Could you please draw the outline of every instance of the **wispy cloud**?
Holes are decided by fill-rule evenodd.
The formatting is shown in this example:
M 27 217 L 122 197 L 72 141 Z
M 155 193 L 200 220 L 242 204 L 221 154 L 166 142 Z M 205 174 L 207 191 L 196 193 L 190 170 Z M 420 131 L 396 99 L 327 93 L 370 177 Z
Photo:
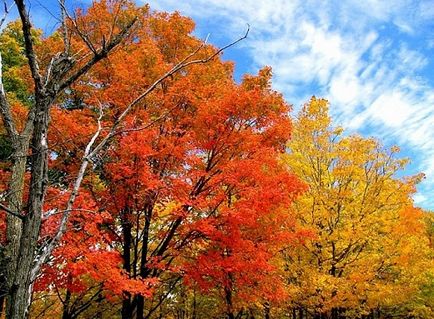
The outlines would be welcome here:
M 232 37 L 249 22 L 252 28 L 251 35 L 243 48 L 253 61 L 252 71 L 263 65 L 272 65 L 275 74 L 274 87 L 285 94 L 286 98 L 296 106 L 300 105 L 312 94 L 323 96 L 330 100 L 335 121 L 342 125 L 382 139 L 388 144 L 396 143 L 402 145 L 402 150 L 413 157 L 412 172 L 425 171 L 427 178 L 420 187 L 421 194 L 414 198 L 422 206 L 434 209 L 434 198 L 431 194 L 434 188 L 434 99 L 434 77 L 430 77 L 428 71 L 434 62 L 433 55 L 434 40 L 432 36 L 434 12 L 434 1 L 393 0 L 385 2 L 380 0 L 355 1 L 281 1 L 249 0 L 243 1 L 195 0 L 189 1 L 159 0 L 150 2 L 153 8 L 165 10 L 178 10 L 204 23 L 215 32 L 220 32 Z

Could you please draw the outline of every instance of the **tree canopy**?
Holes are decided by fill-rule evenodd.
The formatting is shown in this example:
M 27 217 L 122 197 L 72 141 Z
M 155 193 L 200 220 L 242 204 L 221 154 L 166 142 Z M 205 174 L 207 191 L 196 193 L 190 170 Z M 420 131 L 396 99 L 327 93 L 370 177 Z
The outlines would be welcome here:
M 20 19 L 10 23 L 0 32 L 1 69 L 0 180 L 0 313 L 9 318 L 179 318 L 311 318 L 315 319 L 366 318 L 431 318 L 433 314 L 433 215 L 414 206 L 412 197 L 422 176 L 399 178 L 408 160 L 398 158 L 398 147 L 385 148 L 375 139 L 345 134 L 341 127 L 332 127 L 328 101 L 313 97 L 294 118 L 291 105 L 272 86 L 272 68 L 264 67 L 255 75 L 245 75 L 238 84 L 233 77 L 233 63 L 222 60 L 219 53 L 246 38 L 247 34 L 220 50 L 193 36 L 194 21 L 177 13 L 157 12 L 129 1 L 94 1 L 89 8 L 70 14 L 60 0 L 63 21 L 59 29 L 47 36 L 31 26 L 24 1 L 16 1 Z

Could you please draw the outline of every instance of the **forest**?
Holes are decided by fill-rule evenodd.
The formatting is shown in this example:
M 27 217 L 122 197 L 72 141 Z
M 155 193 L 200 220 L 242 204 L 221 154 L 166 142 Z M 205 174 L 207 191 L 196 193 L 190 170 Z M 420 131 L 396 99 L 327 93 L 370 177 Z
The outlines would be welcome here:
M 388 147 L 378 140 L 351 133 L 331 121 L 333 102 L 314 96 L 297 112 L 272 85 L 272 69 L 265 65 L 256 75 L 246 74 L 240 82 L 234 79 L 234 62 L 224 61 L 220 55 L 248 37 L 249 31 L 220 49 L 194 36 L 195 21 L 178 13 L 159 12 L 129 0 L 96 0 L 86 9 L 69 12 L 64 1 L 59 0 L 61 25 L 49 35 L 33 26 L 26 1 L 16 0 L 13 5 L 20 18 L 2 25 L 0 41 L 0 319 L 40 318 L 199 319 L 223 318 L 232 319 L 429 319 L 434 317 L 434 214 L 416 206 L 412 198 L 424 174 L 409 176 L 404 172 L 409 159 L 400 157 L 398 146 Z

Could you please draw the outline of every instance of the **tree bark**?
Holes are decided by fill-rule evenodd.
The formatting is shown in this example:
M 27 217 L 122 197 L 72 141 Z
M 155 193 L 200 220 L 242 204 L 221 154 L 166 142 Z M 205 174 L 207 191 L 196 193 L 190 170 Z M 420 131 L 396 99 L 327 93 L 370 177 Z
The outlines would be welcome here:
M 123 249 L 123 267 L 125 271 L 129 274 L 131 274 L 131 245 L 132 239 L 131 230 L 132 228 L 131 223 L 128 219 L 128 215 L 127 217 L 124 211 L 121 214 L 122 222 L 123 244 L 122 251 Z M 121 313 L 122 319 L 128 319 L 132 318 L 132 312 L 131 294 L 127 292 L 123 296 Z
M 270 304 L 271 303 L 268 302 L 264 303 L 264 319 L 270 319 Z
M 230 288 L 229 287 L 225 287 L 225 293 L 226 309 L 227 319 L 235 319 L 235 316 L 233 311 L 232 296 L 232 292 Z
M 70 309 L 69 306 L 70 302 L 71 294 L 70 290 L 68 289 L 66 293 L 65 300 L 63 304 L 63 310 L 62 319 L 71 319 Z
M 30 141 L 30 135 L 26 135 L 22 134 L 12 138 L 12 140 L 14 151 L 12 157 L 13 161 L 11 178 L 9 183 L 9 187 L 7 201 L 10 209 L 18 213 L 22 213 L 23 203 L 23 196 L 27 157 L 27 152 Z M 18 261 L 20 241 L 23 226 L 22 219 L 12 215 L 8 214 L 6 218 L 6 240 L 5 255 L 7 259 L 5 265 L 5 274 L 6 281 L 5 285 L 8 290 L 12 287 Z
M 11 247 L 18 252 L 16 262 L 12 263 L 8 273 L 13 275 L 11 282 L 6 315 L 8 319 L 19 319 L 27 318 L 32 295 L 33 280 L 32 276 L 32 272 L 40 229 L 42 214 L 42 209 L 46 187 L 48 182 L 47 172 L 48 168 L 48 146 L 47 135 L 49 119 L 48 108 L 53 100 L 47 98 L 37 97 L 36 103 L 37 117 L 34 122 L 34 128 L 33 135 L 30 147 L 32 151 L 31 160 L 31 176 L 28 203 L 28 211 L 23 219 L 22 228 L 19 239 L 19 246 Z
M 140 274 L 141 278 L 147 278 L 149 274 L 149 269 L 147 264 L 148 262 L 148 252 L 149 234 L 153 207 L 153 203 L 151 201 L 145 209 L 145 217 L 144 234 L 142 244 L 142 252 L 140 264 Z M 145 301 L 144 296 L 138 294 L 137 299 L 137 319 L 143 319 L 144 315 Z

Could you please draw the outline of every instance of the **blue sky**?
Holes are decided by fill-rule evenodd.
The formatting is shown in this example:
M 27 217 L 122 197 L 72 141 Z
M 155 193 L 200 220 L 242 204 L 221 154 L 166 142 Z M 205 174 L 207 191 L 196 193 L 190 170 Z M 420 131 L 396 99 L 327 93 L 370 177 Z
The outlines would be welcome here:
M 330 101 L 332 115 L 336 124 L 358 133 L 379 138 L 387 146 L 397 144 L 401 149 L 401 156 L 411 158 L 411 163 L 405 173 L 409 175 L 424 171 L 426 178 L 418 188 L 419 192 L 414 198 L 416 204 L 424 208 L 434 210 L 434 95 L 434 0 L 343 0 L 339 1 L 303 0 L 157 0 L 149 2 L 153 10 L 178 11 L 193 18 L 197 25 L 195 34 L 203 39 L 210 33 L 209 42 L 219 46 L 226 44 L 242 35 L 249 23 L 251 30 L 248 38 L 224 54 L 224 58 L 235 61 L 237 80 L 245 73 L 256 73 L 264 64 L 273 67 L 274 74 L 273 87 L 283 93 L 288 102 L 294 105 L 295 111 L 313 95 L 326 98 Z M 49 32 L 57 22 L 44 7 L 55 13 L 56 0 L 32 0 L 32 16 L 36 24 Z M 67 1 L 69 7 L 83 6 L 91 1 Z

